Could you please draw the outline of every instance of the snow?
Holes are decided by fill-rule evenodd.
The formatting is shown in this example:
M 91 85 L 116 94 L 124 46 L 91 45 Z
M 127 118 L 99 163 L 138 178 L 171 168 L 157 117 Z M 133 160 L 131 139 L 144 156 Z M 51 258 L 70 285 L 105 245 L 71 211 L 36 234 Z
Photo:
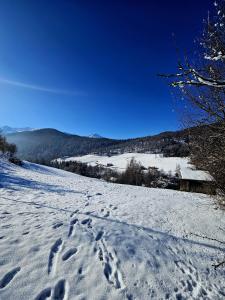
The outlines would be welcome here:
M 183 179 L 195 180 L 204 181 L 211 181 L 215 180 L 213 178 L 208 172 L 194 169 L 195 168 L 188 167 L 190 168 L 184 168 L 180 170 L 182 180 Z
M 63 159 L 57 159 L 58 162 L 65 161 L 77 161 L 89 164 L 93 166 L 100 165 L 107 167 L 108 164 L 114 164 L 109 168 L 119 171 L 124 171 L 131 160 L 133 158 L 147 168 L 150 167 L 155 167 L 166 172 L 176 173 L 178 166 L 185 168 L 189 167 L 189 158 L 173 157 L 165 157 L 161 154 L 134 153 L 125 153 L 120 155 L 108 156 L 102 156 L 91 154 L 83 156 L 77 157 L 71 157 Z
M 100 138 L 104 138 L 103 137 L 96 133 L 90 135 L 87 137 L 94 138 L 98 138 L 96 139 Z
M 88 164 L 93 166 L 100 165 L 121 172 L 125 170 L 128 164 L 131 160 L 133 158 L 146 168 L 151 167 L 155 167 L 167 173 L 174 174 L 179 171 L 182 179 L 200 180 L 207 181 L 214 181 L 210 174 L 204 171 L 198 170 L 191 164 L 189 158 L 175 157 L 165 157 L 161 154 L 134 153 L 123 153 L 125 154 L 115 155 L 110 157 L 106 156 L 102 156 L 91 154 L 83 156 L 77 157 L 71 157 L 63 159 L 57 159 L 58 162 L 65 161 L 77 161 Z
M 107 299 L 113 300 L 136 299 L 224 299 L 225 295 L 224 267 L 214 269 L 211 265 L 224 259 L 224 244 L 208 239 L 204 239 L 198 236 L 205 236 L 220 240 L 224 239 L 225 218 L 224 211 L 217 209 L 213 199 L 205 195 L 166 190 L 118 185 L 80 176 L 60 170 L 28 163 L 22 167 L 14 166 L 1 159 L 0 164 L 0 282 L 0 300 L 52 299 L 56 300 Z

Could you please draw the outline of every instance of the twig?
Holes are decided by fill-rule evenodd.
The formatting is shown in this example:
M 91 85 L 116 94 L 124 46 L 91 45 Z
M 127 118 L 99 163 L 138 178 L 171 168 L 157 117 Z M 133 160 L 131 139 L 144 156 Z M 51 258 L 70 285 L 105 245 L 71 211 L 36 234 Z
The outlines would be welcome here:
M 214 238 L 209 238 L 209 237 L 198 234 L 190 233 L 191 235 L 196 236 L 201 238 L 206 239 L 213 241 L 215 241 L 222 244 L 225 244 L 225 242 L 223 241 L 218 240 Z
M 206 237 L 208 236 L 203 236 L 198 234 L 190 233 L 192 235 L 203 238 L 203 239 L 207 239 L 213 241 L 215 241 L 222 244 L 225 244 L 225 242 L 217 240 L 217 239 Z M 212 266 L 213 266 L 215 270 L 221 266 L 225 264 L 225 260 L 217 264 L 213 264 Z M 223 230 L 220 228 L 219 228 L 219 229 Z
M 219 227 L 220 230 L 224 232 L 225 232 L 225 230 L 223 228 Z
M 225 264 L 225 260 L 217 264 L 213 264 L 212 266 L 213 266 L 215 270 L 221 266 Z

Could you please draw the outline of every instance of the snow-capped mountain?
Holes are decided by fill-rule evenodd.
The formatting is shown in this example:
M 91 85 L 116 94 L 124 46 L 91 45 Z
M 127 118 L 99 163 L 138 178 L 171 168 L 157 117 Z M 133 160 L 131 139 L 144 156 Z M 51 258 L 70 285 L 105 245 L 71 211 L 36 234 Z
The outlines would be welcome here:
M 5 135 L 13 133 L 28 131 L 33 131 L 34 129 L 29 127 L 15 128 L 11 127 L 6 125 L 7 126 L 4 126 L 0 127 L 0 130 L 1 134 Z
M 103 137 L 96 133 L 90 135 L 87 137 L 94 138 L 103 138 Z

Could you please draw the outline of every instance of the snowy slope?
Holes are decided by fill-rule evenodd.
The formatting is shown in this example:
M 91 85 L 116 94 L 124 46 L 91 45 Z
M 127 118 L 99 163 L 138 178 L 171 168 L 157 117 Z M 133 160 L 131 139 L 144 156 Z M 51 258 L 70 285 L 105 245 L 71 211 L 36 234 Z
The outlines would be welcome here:
M 189 158 L 173 157 L 165 157 L 161 154 L 134 153 L 125 153 L 120 155 L 108 156 L 102 156 L 91 154 L 83 156 L 75 157 L 71 157 L 64 159 L 56 159 L 59 161 L 78 161 L 89 164 L 93 166 L 98 165 L 107 166 L 107 164 L 114 164 L 111 168 L 115 169 L 119 171 L 124 171 L 132 158 L 141 163 L 145 168 L 151 167 L 155 167 L 166 172 L 170 172 L 175 173 L 178 166 L 185 168 L 189 167 Z
M 139 299 L 225 299 L 225 281 L 223 268 L 214 270 L 212 264 L 224 259 L 224 244 L 192 235 L 206 235 L 222 241 L 224 236 L 225 220 L 224 211 L 216 210 L 212 199 L 204 195 L 165 190 L 126 186 L 111 184 L 50 168 L 28 163 L 22 168 L 0 161 L 0 168 L 0 282 L 0 300 L 34 299 L 38 300 L 51 299 L 57 300 L 90 299 Z

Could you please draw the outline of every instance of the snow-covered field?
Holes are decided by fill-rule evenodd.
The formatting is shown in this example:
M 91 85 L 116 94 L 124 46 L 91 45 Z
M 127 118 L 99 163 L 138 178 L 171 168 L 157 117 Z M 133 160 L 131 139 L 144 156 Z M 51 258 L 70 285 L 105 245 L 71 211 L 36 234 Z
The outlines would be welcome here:
M 71 173 L 27 163 L 22 169 L 1 160 L 0 168 L 0 300 L 34 299 L 39 300 L 52 299 L 56 300 L 89 299 L 113 299 L 117 300 L 124 299 L 225 299 L 225 270 L 222 266 L 215 271 L 211 265 L 225 258 L 225 245 L 216 241 L 201 238 L 195 235 L 206 235 L 215 239 L 224 240 L 225 218 L 224 212 L 216 208 L 212 198 L 204 195 L 165 190 L 117 185 L 79 176 Z
M 186 168 L 190 167 L 188 158 L 174 157 L 165 157 L 161 154 L 134 153 L 125 153 L 120 155 L 108 156 L 102 156 L 91 154 L 83 156 L 75 157 L 71 157 L 63 159 L 57 159 L 58 162 L 65 161 L 78 161 L 89 164 L 93 166 L 100 165 L 107 167 L 108 164 L 113 164 L 110 168 L 114 169 L 118 171 L 124 171 L 133 157 L 137 162 L 140 162 L 145 168 L 151 167 L 155 167 L 166 172 L 170 172 L 175 173 L 178 166 L 182 168 Z

